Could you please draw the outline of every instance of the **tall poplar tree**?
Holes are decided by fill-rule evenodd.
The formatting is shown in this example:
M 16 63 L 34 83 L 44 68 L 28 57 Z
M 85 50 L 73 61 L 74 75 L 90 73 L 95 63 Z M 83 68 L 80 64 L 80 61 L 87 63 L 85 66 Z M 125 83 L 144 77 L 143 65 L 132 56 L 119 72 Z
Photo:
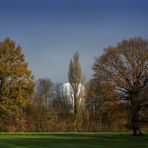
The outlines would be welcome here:
M 73 113 L 76 114 L 77 114 L 77 109 L 78 97 L 78 93 L 79 89 L 82 79 L 82 72 L 81 67 L 79 61 L 79 54 L 77 51 L 73 56 L 73 57 L 70 62 L 69 66 L 68 79 L 72 89 L 73 95 L 73 100 L 74 98 L 73 105 Z
M 73 94 L 73 107 L 74 121 L 74 125 L 76 128 L 77 131 L 78 129 L 78 105 L 80 100 L 81 94 L 81 85 L 83 81 L 83 77 L 84 79 L 83 75 L 79 61 L 79 54 L 77 51 L 73 56 L 73 57 L 70 62 L 69 67 L 68 78 Z

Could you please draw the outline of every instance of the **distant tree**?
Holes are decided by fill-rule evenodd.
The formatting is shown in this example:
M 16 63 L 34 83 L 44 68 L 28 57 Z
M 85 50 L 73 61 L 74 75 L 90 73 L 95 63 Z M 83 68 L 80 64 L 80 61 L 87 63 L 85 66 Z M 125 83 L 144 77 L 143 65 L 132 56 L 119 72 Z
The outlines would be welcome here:
M 116 88 L 116 93 L 120 94 L 120 98 L 123 100 L 127 100 L 129 104 L 130 108 L 131 118 L 131 123 L 134 135 L 140 135 L 142 134 L 140 128 L 140 110 L 148 106 L 148 102 L 147 98 L 142 95 L 144 90 L 148 87 L 148 40 L 144 40 L 141 38 L 132 38 L 134 39 L 125 40 L 123 41 L 115 47 L 110 47 L 106 49 L 104 54 L 96 60 L 96 61 L 93 67 L 94 73 L 94 80 L 97 82 L 101 77 L 103 85 L 104 84 L 110 84 Z
M 55 99 L 54 107 L 57 111 L 58 118 L 59 122 L 58 124 L 61 130 L 71 130 L 73 124 L 72 119 L 72 115 L 71 110 L 72 112 L 72 106 L 70 98 L 70 96 L 68 96 L 68 94 L 67 90 L 64 86 L 64 84 L 56 84 L 55 87 L 55 92 L 54 97 L 55 97 L 54 101 Z
M 84 76 L 83 78 L 84 75 L 83 75 L 79 61 L 79 54 L 77 51 L 73 56 L 73 57 L 70 62 L 69 66 L 68 79 L 72 89 L 73 95 L 73 111 L 75 118 L 75 124 L 77 124 L 78 107 L 78 101 L 79 103 L 80 95 L 82 93 L 78 92 L 81 90 L 79 90 L 84 79 L 83 80 Z
M 0 42 L 0 115 L 1 123 L 4 123 L 4 128 L 6 127 L 8 122 L 12 125 L 13 123 L 19 125 L 23 120 L 25 108 L 29 102 L 29 98 L 31 97 L 34 92 L 34 86 L 33 76 L 30 70 L 28 69 L 28 65 L 25 60 L 25 57 L 20 46 L 16 45 L 16 43 L 7 37 L 6 39 Z
M 38 80 L 36 84 L 36 92 L 34 100 L 35 111 L 36 113 L 35 112 L 36 118 L 37 130 L 40 131 L 47 131 L 48 129 L 48 122 L 49 112 L 49 108 L 51 104 L 52 88 L 53 85 L 52 84 L 51 80 L 47 78 L 42 78 L 38 79 Z
M 59 107 L 60 108 L 62 108 L 60 109 L 68 113 L 72 110 L 71 107 L 72 107 L 71 103 L 71 99 L 69 95 L 72 95 L 70 94 L 69 94 L 67 89 L 65 88 L 63 84 L 57 84 L 56 83 L 55 88 L 54 92 L 55 90 L 54 96 L 55 100 L 54 98 L 55 102 L 55 105 Z
M 111 128 L 110 122 L 108 121 L 112 121 L 111 117 L 110 119 L 106 118 L 106 117 L 110 117 L 107 115 L 106 116 L 103 113 L 106 108 L 106 113 L 107 114 L 109 114 L 109 111 L 107 113 L 107 110 L 109 110 L 107 107 L 108 107 L 106 104 L 104 109 L 104 104 L 111 103 L 112 103 L 113 100 L 114 102 L 118 100 L 118 96 L 116 92 L 115 91 L 115 87 L 113 85 L 106 83 L 105 84 L 103 80 L 100 76 L 99 78 L 90 80 L 86 85 L 86 89 L 87 96 L 86 94 L 88 115 L 87 118 L 88 129 L 92 127 L 93 126 L 97 129 L 102 126 L 103 127 L 104 126 L 104 123 L 109 125 Z M 103 117 L 106 121 L 106 123 L 102 121 Z M 100 130 L 105 130 L 102 128 L 102 129 Z M 103 106 L 103 111 L 102 109 Z
M 42 78 L 38 79 L 37 83 L 36 92 L 36 96 L 41 99 L 42 99 L 42 100 L 44 103 L 47 109 L 48 107 L 48 103 L 49 105 L 50 98 L 52 95 L 52 85 L 53 87 L 51 80 L 47 78 Z
M 81 67 L 79 61 L 79 54 L 77 51 L 73 56 L 73 57 L 70 62 L 69 66 L 68 79 L 72 89 L 74 101 L 73 112 L 75 114 L 77 114 L 77 110 L 78 96 L 79 94 L 78 93 L 80 85 L 82 81 L 82 72 Z

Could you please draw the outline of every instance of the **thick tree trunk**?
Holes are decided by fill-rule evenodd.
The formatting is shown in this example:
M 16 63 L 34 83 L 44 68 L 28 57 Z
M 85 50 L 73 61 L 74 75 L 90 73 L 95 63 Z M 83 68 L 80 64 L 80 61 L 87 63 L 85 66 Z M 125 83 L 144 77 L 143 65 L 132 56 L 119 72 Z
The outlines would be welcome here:
M 136 107 L 132 107 L 132 124 L 133 134 L 134 136 L 138 136 L 143 135 L 140 129 L 139 116 L 139 111 Z

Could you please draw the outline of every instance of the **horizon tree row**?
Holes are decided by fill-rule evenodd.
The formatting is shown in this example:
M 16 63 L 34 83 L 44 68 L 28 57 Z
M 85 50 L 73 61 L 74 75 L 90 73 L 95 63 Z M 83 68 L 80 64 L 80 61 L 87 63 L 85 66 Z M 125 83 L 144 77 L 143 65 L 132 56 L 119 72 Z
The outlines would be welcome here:
M 148 121 L 148 94 L 147 96 L 148 88 L 148 41 L 141 38 L 133 38 L 128 40 L 124 40 L 114 47 L 109 47 L 104 50 L 104 53 L 95 60 L 93 67 L 94 74 L 89 82 L 84 82 L 84 75 L 80 65 L 78 51 L 74 54 L 69 64 L 68 78 L 69 84 L 69 88 L 64 90 L 63 88 L 63 84 L 55 84 L 48 78 L 39 78 L 36 83 L 32 73 L 29 69 L 23 53 L 21 47 L 17 45 L 14 41 L 9 38 L 7 38 L 0 42 L 0 130 L 3 131 L 83 131 L 91 131 L 95 130 L 99 131 L 120 130 L 133 129 L 133 135 L 142 135 L 141 126 L 145 125 Z

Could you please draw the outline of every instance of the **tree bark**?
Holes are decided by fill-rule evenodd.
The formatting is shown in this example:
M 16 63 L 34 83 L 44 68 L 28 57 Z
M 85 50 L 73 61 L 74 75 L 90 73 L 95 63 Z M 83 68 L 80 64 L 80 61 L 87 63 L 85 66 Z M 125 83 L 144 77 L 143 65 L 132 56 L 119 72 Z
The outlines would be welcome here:
M 78 125 L 77 121 L 78 123 L 77 118 L 77 92 L 74 92 L 74 112 L 73 110 L 74 114 L 74 128 L 77 133 L 78 130 Z
M 132 109 L 132 123 L 133 135 L 136 136 L 140 136 L 144 134 L 141 132 L 139 118 L 139 111 L 137 107 L 133 106 Z

